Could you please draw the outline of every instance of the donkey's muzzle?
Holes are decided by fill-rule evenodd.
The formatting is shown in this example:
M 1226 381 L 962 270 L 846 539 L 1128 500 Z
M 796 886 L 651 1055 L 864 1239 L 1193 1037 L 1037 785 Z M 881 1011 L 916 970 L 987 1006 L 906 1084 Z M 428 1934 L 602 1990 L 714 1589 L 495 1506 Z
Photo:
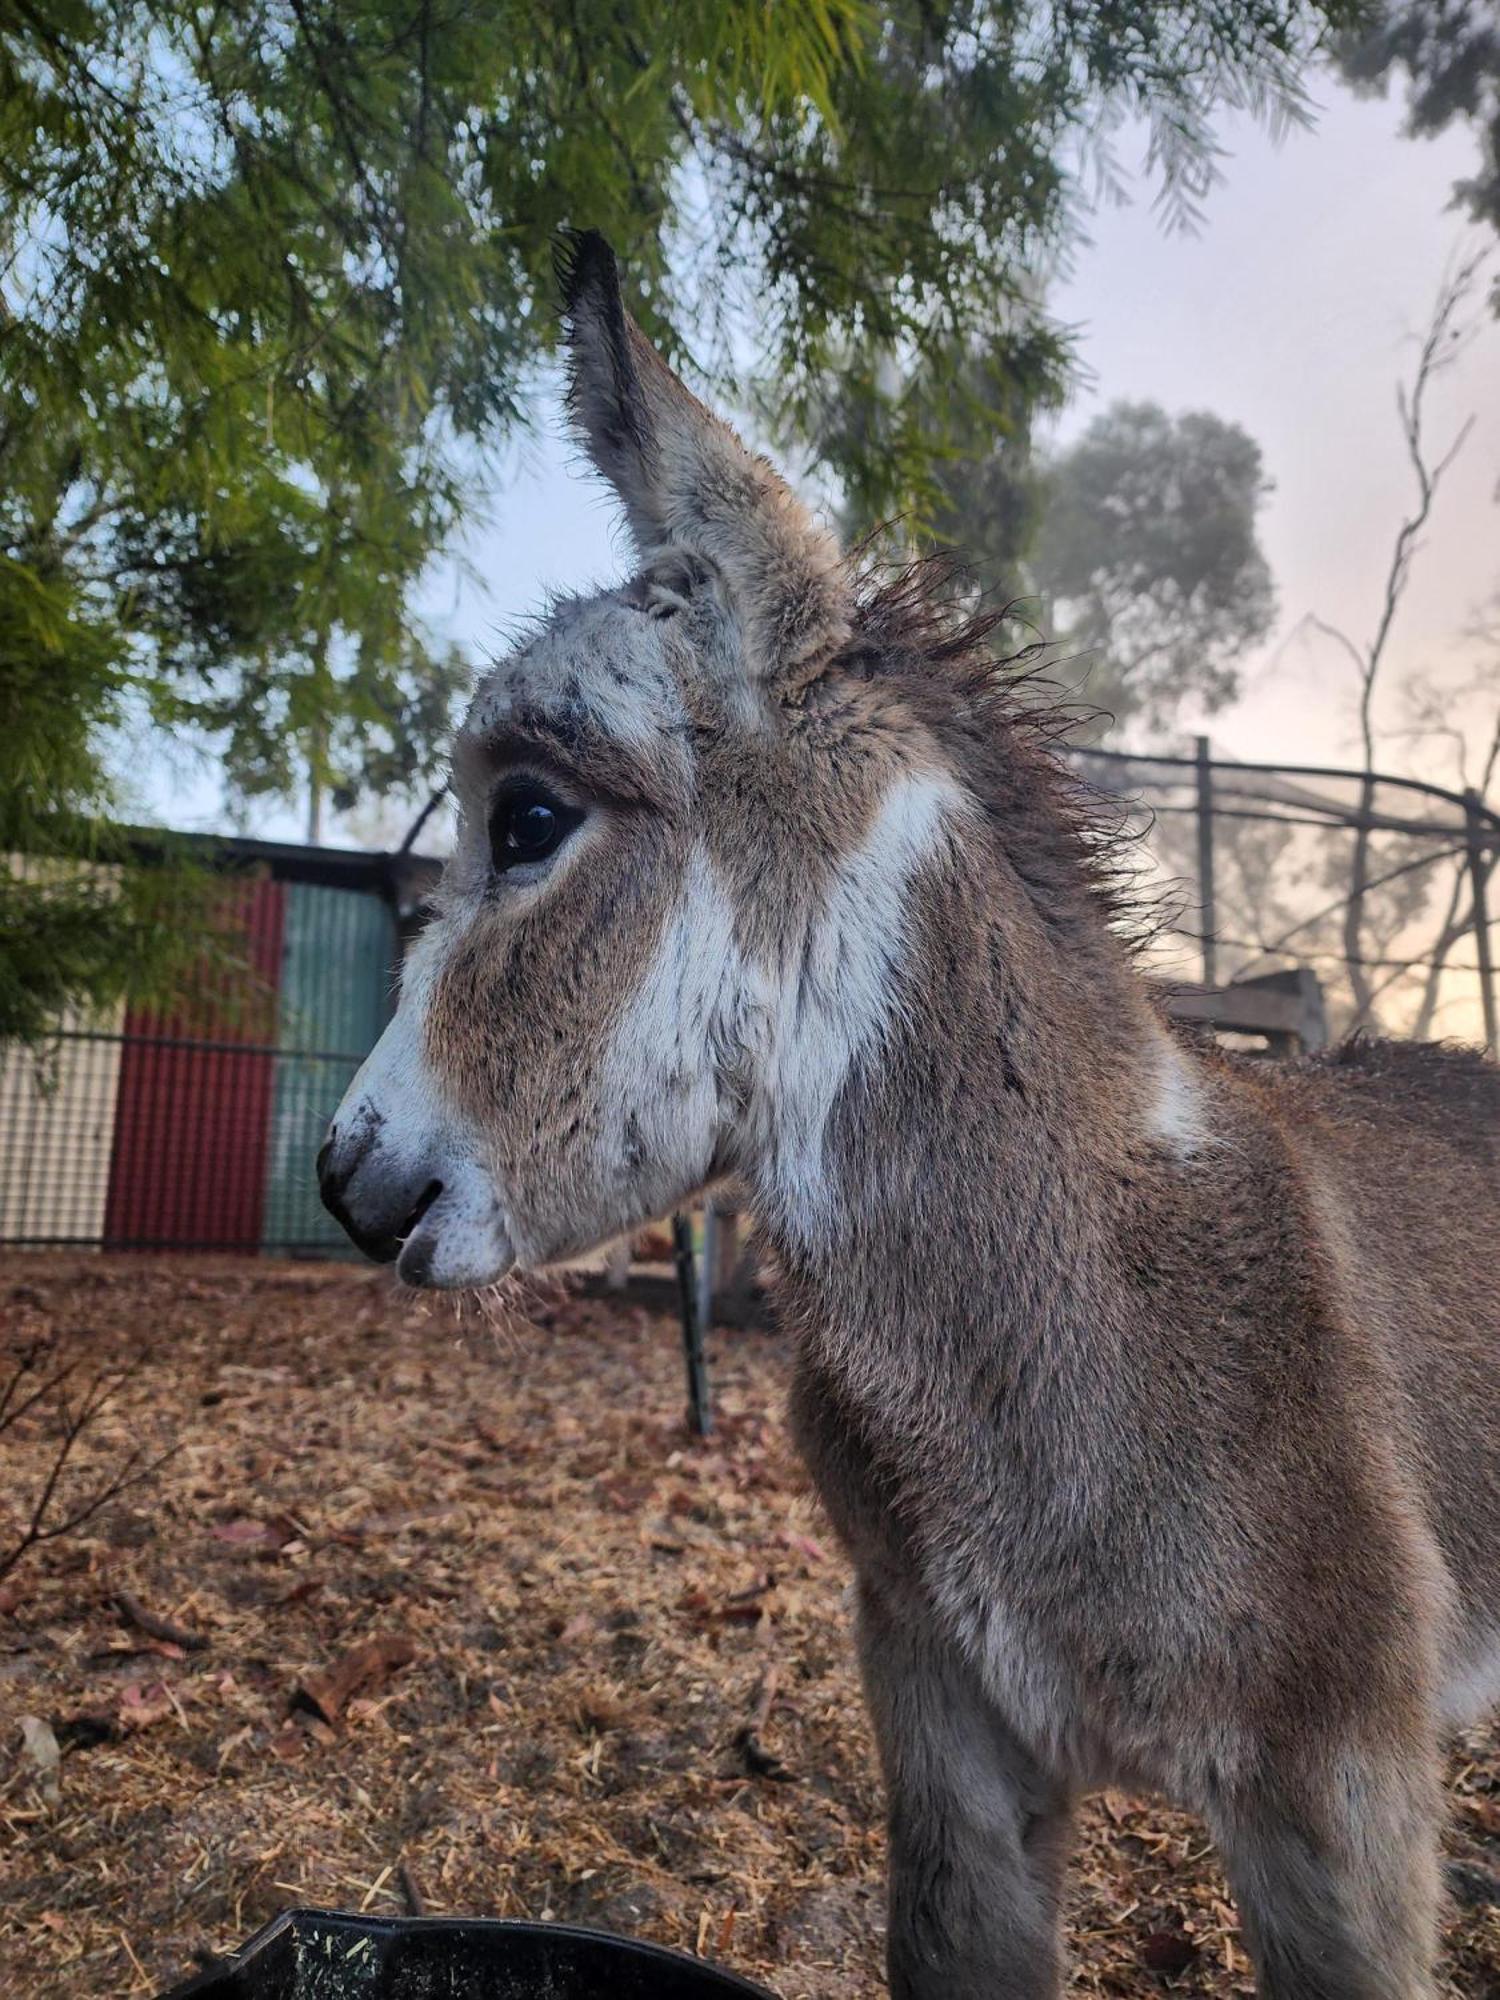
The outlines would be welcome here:
M 318 1153 L 316 1167 L 322 1202 L 360 1250 L 377 1262 L 394 1262 L 427 1211 L 442 1192 L 442 1182 L 426 1174 L 414 1174 L 395 1168 L 378 1147 L 376 1131 L 368 1127 L 354 1133 L 334 1127 Z

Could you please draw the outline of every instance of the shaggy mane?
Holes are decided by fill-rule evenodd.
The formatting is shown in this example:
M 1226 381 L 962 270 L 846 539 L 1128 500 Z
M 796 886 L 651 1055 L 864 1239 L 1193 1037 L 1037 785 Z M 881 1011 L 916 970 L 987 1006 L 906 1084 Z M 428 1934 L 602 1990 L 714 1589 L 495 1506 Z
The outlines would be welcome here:
M 1041 636 L 1013 651 L 996 644 L 997 634 L 1026 623 L 1013 603 L 985 602 L 959 556 L 942 551 L 899 566 L 871 565 L 857 573 L 855 629 L 831 665 L 835 671 L 894 686 L 951 757 L 955 768 L 985 808 L 1008 857 L 1047 923 L 1066 934 L 1102 921 L 1134 951 L 1144 950 L 1166 921 L 1160 899 L 1143 892 L 1140 836 L 1129 807 L 1090 784 L 1066 754 L 1069 742 L 1101 713 L 1071 700 L 1043 670 L 1055 660 L 1053 645 Z

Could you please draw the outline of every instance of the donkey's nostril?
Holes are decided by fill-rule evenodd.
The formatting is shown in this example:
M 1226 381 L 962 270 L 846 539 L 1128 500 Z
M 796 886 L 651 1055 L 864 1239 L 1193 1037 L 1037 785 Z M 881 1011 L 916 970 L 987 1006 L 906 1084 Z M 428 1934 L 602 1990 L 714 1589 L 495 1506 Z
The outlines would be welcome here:
M 334 1127 L 316 1157 L 319 1185 L 324 1205 L 360 1249 L 378 1262 L 392 1262 L 400 1255 L 401 1249 L 443 1190 L 442 1179 L 430 1179 L 413 1201 L 414 1180 L 380 1155 L 374 1132 L 356 1132 L 351 1156 L 350 1131 L 340 1132 Z

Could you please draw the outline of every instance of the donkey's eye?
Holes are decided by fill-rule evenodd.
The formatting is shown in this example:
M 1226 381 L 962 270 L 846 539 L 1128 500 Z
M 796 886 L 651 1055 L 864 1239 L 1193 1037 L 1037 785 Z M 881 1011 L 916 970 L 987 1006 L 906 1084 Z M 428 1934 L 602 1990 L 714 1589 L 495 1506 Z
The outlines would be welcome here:
M 494 803 L 489 826 L 493 867 L 501 871 L 529 862 L 544 860 L 554 853 L 585 815 L 534 781 L 522 781 L 506 787 Z

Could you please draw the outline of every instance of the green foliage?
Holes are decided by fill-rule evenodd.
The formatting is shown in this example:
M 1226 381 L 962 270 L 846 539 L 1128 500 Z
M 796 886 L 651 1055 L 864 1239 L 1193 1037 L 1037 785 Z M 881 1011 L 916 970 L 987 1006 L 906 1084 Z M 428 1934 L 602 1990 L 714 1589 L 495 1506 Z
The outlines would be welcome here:
M 1270 631 L 1276 606 L 1271 574 L 1257 537 L 1257 512 L 1268 489 L 1258 446 L 1240 427 L 1205 412 L 1172 417 L 1155 405 L 1120 403 L 1100 415 L 1045 473 L 1031 567 L 1037 585 L 1050 603 L 1056 636 L 1089 659 L 1088 699 L 1121 723 L 1137 715 L 1161 727 L 1190 696 L 1211 710 L 1235 695 L 1239 657 Z
M 188 948 L 192 933 L 204 927 L 205 882 L 176 868 L 143 867 L 106 840 L 101 857 L 80 868 L 76 855 L 54 868 L 31 866 L 26 877 L 0 875 L 0 1040 L 42 1041 L 81 997 L 103 1015 L 119 1001 L 165 999 L 197 968 L 201 955 Z
M 135 866 L 109 816 L 112 800 L 100 769 L 96 733 L 117 719 L 119 698 L 127 680 L 119 631 L 108 622 L 78 617 L 66 577 L 47 579 L 11 559 L 0 558 L 0 1039 L 39 1040 L 69 1005 L 82 996 L 102 1009 L 128 997 L 147 998 L 169 991 L 191 963 L 207 885 L 180 857 L 166 856 L 150 870 Z
M 1065 353 L 1040 304 L 1037 264 L 1066 234 L 1078 147 L 1127 110 L 1150 118 L 1163 189 L 1181 207 L 1212 177 L 1210 114 L 1224 100 L 1295 109 L 1300 69 L 1336 8 L 1263 0 L 1114 8 L 1003 3 L 872 7 L 864 0 L 661 7 L 526 0 L 433 9 L 428 0 L 269 0 L 207 11 L 175 0 L 31 0 L 0 11 L 0 178 L 8 219 L 0 341 L 0 533 L 14 558 L 76 578 L 80 615 L 117 620 L 163 719 L 226 733 L 232 776 L 244 790 L 287 787 L 286 737 L 321 743 L 329 779 L 358 787 L 362 744 L 409 692 L 441 671 L 406 612 L 413 584 L 448 541 L 483 460 L 520 425 L 551 324 L 550 246 L 560 225 L 592 223 L 615 237 L 655 325 L 703 330 L 702 369 L 720 389 L 744 374 L 730 334 L 751 326 L 758 397 L 870 511 L 931 500 L 946 444 L 945 400 L 1001 414 L 1056 387 Z
M 1458 184 L 1454 194 L 1476 220 L 1500 232 L 1500 11 L 1492 0 L 1383 0 L 1360 26 L 1337 45 L 1340 68 L 1356 89 L 1384 91 L 1394 73 L 1404 75 L 1408 86 L 1408 130 L 1415 136 L 1433 136 L 1459 121 L 1470 124 L 1481 154 L 1476 173 Z M 1500 312 L 1500 288 L 1493 293 L 1496 310 Z
M 1061 397 L 1069 363 L 1068 340 L 1046 315 L 1043 275 L 1071 246 L 1085 171 L 1118 187 L 1110 135 L 1126 115 L 1148 121 L 1150 168 L 1168 220 L 1191 221 L 1218 174 L 1211 114 L 1226 102 L 1252 108 L 1276 123 L 1305 115 L 1299 79 L 1327 29 L 1352 17 L 1353 5 L 1216 4 L 1148 6 L 985 4 L 897 6 L 882 13 L 858 60 L 834 74 L 831 117 L 809 118 L 800 104 L 735 131 L 724 117 L 694 121 L 697 166 L 709 193 L 690 270 L 710 273 L 704 292 L 762 335 L 754 396 L 774 431 L 798 439 L 839 481 L 853 522 L 870 524 L 899 511 L 928 522 L 945 511 L 944 468 L 984 426 L 1013 431 L 1020 413 Z M 683 323 L 705 324 L 701 308 Z
M 612 0 L 248 0 L 231 8 L 162 0 L 0 0 L 0 555 L 7 603 L 26 599 L 54 633 L 18 666 L 31 626 L 14 627 L 5 667 L 20 674 L 32 798 L 86 819 L 102 810 L 97 727 L 131 701 L 166 728 L 220 744 L 240 795 L 362 791 L 417 781 L 432 767 L 460 671 L 412 618 L 413 591 L 525 422 L 554 329 L 551 245 L 561 225 L 599 226 L 617 242 L 651 331 L 693 329 L 697 375 L 708 390 L 743 389 L 782 440 L 798 440 L 866 515 L 941 504 L 944 466 L 977 424 L 1017 426 L 1062 383 L 1067 346 L 1047 319 L 1038 275 L 1066 243 L 1082 166 L 1108 166 L 1108 131 L 1127 112 L 1150 121 L 1156 182 L 1172 209 L 1188 213 L 1214 175 L 1210 117 L 1226 101 L 1295 116 L 1300 72 L 1349 0 L 1199 0 L 1117 6 L 1014 0 L 922 0 L 879 10 L 868 0 L 691 0 L 670 7 Z M 86 726 L 60 738 L 31 677 L 50 661 L 57 696 Z
M 1154 404 L 1117 404 L 1096 418 L 1073 444 L 1050 458 L 1036 449 L 1031 431 L 1039 400 L 1018 390 L 1003 420 L 989 419 L 936 468 L 931 530 L 938 541 L 956 548 L 986 594 L 1016 603 L 1001 644 L 1016 650 L 1039 634 L 1067 651 L 1087 673 L 1081 691 L 1107 728 L 1139 717 L 1159 730 L 1191 699 L 1212 710 L 1235 696 L 1238 658 L 1272 628 L 1275 601 L 1270 569 L 1258 542 L 1257 515 L 1268 488 L 1258 447 L 1241 428 L 1206 413 L 1173 418 Z
M 412 586 L 456 520 L 457 478 L 424 412 L 470 399 L 494 359 L 468 305 L 478 260 L 467 251 L 445 272 L 442 238 L 458 226 L 458 204 L 408 166 L 410 258 L 385 219 L 372 226 L 341 138 L 342 120 L 275 12 L 54 2 L 0 14 L 0 187 L 8 223 L 0 295 L 0 548 L 39 579 L 67 586 L 75 620 L 97 629 L 160 723 L 221 738 L 232 783 L 243 792 L 288 791 L 310 759 L 320 781 L 358 785 L 364 740 L 416 690 L 456 671 L 432 655 L 404 609 Z M 395 116 L 409 63 L 391 79 L 374 60 L 359 69 L 374 115 Z M 492 400 L 473 420 L 495 422 Z M 322 35 L 340 33 L 331 8 Z

